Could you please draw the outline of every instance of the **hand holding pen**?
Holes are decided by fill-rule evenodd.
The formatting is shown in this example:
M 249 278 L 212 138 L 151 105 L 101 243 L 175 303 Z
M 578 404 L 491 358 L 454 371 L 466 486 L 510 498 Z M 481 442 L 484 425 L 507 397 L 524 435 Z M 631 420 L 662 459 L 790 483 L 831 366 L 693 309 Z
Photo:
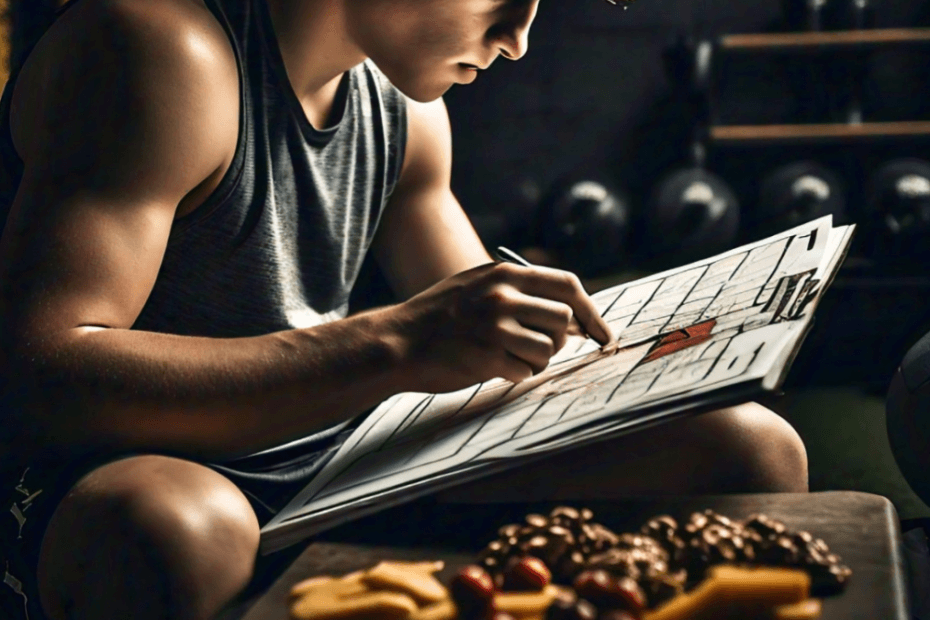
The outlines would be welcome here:
M 393 390 L 438 393 L 454 391 L 499 377 L 517 384 L 547 369 L 553 356 L 566 345 L 567 338 L 573 333 L 588 335 L 602 345 L 611 344 L 614 338 L 609 326 L 577 277 L 569 272 L 542 266 L 512 264 L 512 259 L 481 264 L 443 279 L 401 303 L 392 305 L 366 315 L 360 319 L 371 323 L 373 338 L 385 345 L 384 349 L 395 361 Z
M 495 258 L 499 261 L 530 267 L 534 265 L 515 252 L 503 246 L 498 246 L 495 252 Z M 576 335 L 595 339 L 591 334 L 586 331 L 577 318 L 573 316 L 567 332 L 572 335 Z M 615 339 L 611 333 L 608 343 L 602 343 L 602 347 L 612 346 L 616 344 Z

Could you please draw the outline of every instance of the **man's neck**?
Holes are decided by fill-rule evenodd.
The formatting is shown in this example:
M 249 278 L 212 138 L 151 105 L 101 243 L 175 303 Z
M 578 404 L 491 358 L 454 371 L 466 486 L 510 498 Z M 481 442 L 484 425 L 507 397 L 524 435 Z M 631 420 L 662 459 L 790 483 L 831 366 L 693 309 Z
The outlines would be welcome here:
M 363 61 L 366 57 L 348 35 L 343 7 L 343 0 L 260 0 L 267 2 L 278 43 L 291 86 L 303 106 L 308 118 L 314 126 L 321 127 L 325 124 L 343 73 Z

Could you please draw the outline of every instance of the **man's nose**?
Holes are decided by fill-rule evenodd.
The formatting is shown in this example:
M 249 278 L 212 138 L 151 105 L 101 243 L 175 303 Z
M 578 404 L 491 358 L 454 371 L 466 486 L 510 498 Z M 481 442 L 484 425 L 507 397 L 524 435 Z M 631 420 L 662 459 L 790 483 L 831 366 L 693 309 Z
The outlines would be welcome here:
M 528 37 L 531 25 L 536 15 L 539 4 L 538 0 L 533 0 L 515 14 L 502 34 L 499 43 L 502 56 L 510 60 L 517 60 L 525 55 L 528 49 Z

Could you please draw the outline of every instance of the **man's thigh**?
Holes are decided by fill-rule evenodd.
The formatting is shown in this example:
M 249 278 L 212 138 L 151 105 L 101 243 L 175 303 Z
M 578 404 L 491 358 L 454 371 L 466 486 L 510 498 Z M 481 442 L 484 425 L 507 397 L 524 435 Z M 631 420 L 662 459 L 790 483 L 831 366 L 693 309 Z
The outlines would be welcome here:
M 684 417 L 626 435 L 563 451 L 527 464 L 443 491 L 437 495 L 438 500 L 452 502 L 593 500 L 637 496 L 702 494 L 749 492 L 805 492 L 807 488 L 807 460 L 803 442 L 789 423 L 772 411 L 755 403 L 746 404 Z
M 41 543 L 49 522 L 57 507 L 78 481 L 89 472 L 119 457 L 94 455 L 79 458 L 59 459 L 48 456 L 34 460 L 26 464 L 4 464 L 0 478 L 0 492 L 4 516 L 0 520 L 0 559 L 4 566 L 3 582 L 0 586 L 0 611 L 4 612 L 3 618 L 39 620 L 45 618 L 39 602 L 36 574 Z

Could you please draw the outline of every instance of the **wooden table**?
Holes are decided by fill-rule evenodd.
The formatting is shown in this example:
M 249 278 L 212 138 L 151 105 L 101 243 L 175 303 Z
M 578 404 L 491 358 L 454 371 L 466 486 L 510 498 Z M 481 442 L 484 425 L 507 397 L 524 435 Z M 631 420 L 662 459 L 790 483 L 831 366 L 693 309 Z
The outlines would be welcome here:
M 822 620 L 910 620 L 898 517 L 892 503 L 882 496 L 857 492 L 833 491 L 804 494 L 767 494 L 650 498 L 583 503 L 594 511 L 594 519 L 617 532 L 633 531 L 655 514 L 668 514 L 685 521 L 692 512 L 710 509 L 735 519 L 743 519 L 759 511 L 784 522 L 791 529 L 804 529 L 825 540 L 829 546 L 854 571 L 845 593 L 824 600 Z M 519 521 L 530 512 L 546 513 L 559 503 L 481 504 L 448 504 L 427 500 L 398 507 L 335 529 L 311 542 L 266 593 L 243 604 L 242 620 L 286 620 L 288 594 L 292 585 L 310 576 L 325 574 L 337 575 L 372 566 L 382 559 L 445 559 L 446 567 L 438 577 L 446 582 L 456 569 L 474 560 L 476 552 L 495 537 L 498 526 Z

